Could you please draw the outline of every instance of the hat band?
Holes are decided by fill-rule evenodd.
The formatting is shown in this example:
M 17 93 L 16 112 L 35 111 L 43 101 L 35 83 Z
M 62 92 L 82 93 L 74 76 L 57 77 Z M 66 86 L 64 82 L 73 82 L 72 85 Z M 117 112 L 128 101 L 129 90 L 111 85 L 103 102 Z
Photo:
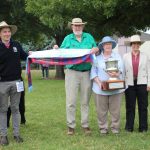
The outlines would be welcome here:
M 85 24 L 82 22 L 74 22 L 71 24 Z

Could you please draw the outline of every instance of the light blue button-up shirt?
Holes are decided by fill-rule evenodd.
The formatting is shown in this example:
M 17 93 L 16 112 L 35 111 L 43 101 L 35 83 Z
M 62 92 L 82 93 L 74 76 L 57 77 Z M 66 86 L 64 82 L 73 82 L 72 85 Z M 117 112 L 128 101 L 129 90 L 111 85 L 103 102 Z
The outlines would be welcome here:
M 96 64 L 95 62 L 92 66 L 90 77 L 91 80 L 95 78 L 96 77 L 97 77 L 101 80 L 99 81 L 107 81 L 110 77 L 106 71 L 106 66 L 105 61 L 107 61 L 109 59 L 118 60 L 118 68 L 120 72 L 119 80 L 120 79 L 124 79 L 124 67 L 123 62 L 121 57 L 118 53 L 114 52 L 112 52 L 109 58 L 106 59 L 103 54 L 104 53 L 102 53 L 96 57 Z M 93 84 L 92 89 L 94 93 L 102 95 L 111 95 L 121 93 L 125 90 L 119 90 L 105 91 L 100 88 L 97 83 L 93 80 Z

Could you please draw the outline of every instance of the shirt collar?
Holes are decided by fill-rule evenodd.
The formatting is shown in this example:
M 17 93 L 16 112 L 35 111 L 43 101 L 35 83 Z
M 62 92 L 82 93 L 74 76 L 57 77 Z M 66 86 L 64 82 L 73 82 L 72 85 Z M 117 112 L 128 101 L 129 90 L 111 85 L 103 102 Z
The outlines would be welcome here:
M 72 33 L 71 36 L 72 39 L 76 39 L 76 37 L 74 33 Z M 82 32 L 82 34 L 81 39 L 82 39 L 86 37 L 84 32 Z
M 134 58 L 135 56 L 133 53 L 134 52 L 131 53 Z M 141 55 L 140 54 L 140 52 L 136 55 L 137 56 Z
M 104 60 L 106 60 L 110 58 L 114 58 L 115 55 L 113 51 L 111 54 L 108 58 L 105 58 L 103 52 L 101 53 Z
M 5 45 L 5 42 L 4 44 L 0 38 L 0 43 L 1 45 Z M 13 41 L 14 40 L 10 39 L 9 44 L 11 45 Z

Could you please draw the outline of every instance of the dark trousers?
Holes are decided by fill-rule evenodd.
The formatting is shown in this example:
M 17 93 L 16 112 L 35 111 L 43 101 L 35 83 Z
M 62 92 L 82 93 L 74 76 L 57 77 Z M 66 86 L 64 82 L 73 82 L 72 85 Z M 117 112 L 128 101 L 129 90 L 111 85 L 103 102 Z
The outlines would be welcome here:
M 128 130 L 133 131 L 134 127 L 135 112 L 136 104 L 136 98 L 137 100 L 138 107 L 139 121 L 139 130 L 140 132 L 145 131 L 147 131 L 148 127 L 148 110 L 147 111 L 148 103 L 148 98 L 147 85 L 137 85 L 137 81 L 135 79 L 134 84 L 134 86 L 129 86 L 127 90 L 126 88 L 125 94 L 126 104 L 126 124 L 125 129 Z
M 43 79 L 44 77 L 48 78 L 49 76 L 49 68 L 47 67 L 43 67 L 42 65 L 42 75 Z
M 19 110 L 21 117 L 21 124 L 25 124 L 26 121 L 25 116 L 25 91 L 22 91 L 21 94 L 19 106 Z M 11 109 L 9 106 L 7 114 L 7 125 L 9 128 L 9 124 L 11 115 Z

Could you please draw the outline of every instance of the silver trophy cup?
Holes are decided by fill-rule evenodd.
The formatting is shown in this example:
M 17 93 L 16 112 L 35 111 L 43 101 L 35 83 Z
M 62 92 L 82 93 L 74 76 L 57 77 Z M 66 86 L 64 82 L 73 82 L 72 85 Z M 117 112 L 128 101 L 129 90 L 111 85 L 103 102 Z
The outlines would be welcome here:
M 101 89 L 106 90 L 114 90 L 123 89 L 125 88 L 125 84 L 124 80 L 120 80 L 119 78 L 114 77 L 110 77 L 108 80 L 103 82 L 103 88 Z M 105 62 L 106 68 L 106 70 L 104 71 L 109 72 L 119 72 L 118 61 L 119 60 L 114 60 L 110 59 Z
M 118 72 L 119 71 L 118 66 L 118 60 L 114 60 L 110 59 L 111 60 L 108 60 L 105 62 L 106 66 L 106 72 Z M 113 77 L 109 78 L 109 80 L 115 80 L 118 78 L 111 78 Z

